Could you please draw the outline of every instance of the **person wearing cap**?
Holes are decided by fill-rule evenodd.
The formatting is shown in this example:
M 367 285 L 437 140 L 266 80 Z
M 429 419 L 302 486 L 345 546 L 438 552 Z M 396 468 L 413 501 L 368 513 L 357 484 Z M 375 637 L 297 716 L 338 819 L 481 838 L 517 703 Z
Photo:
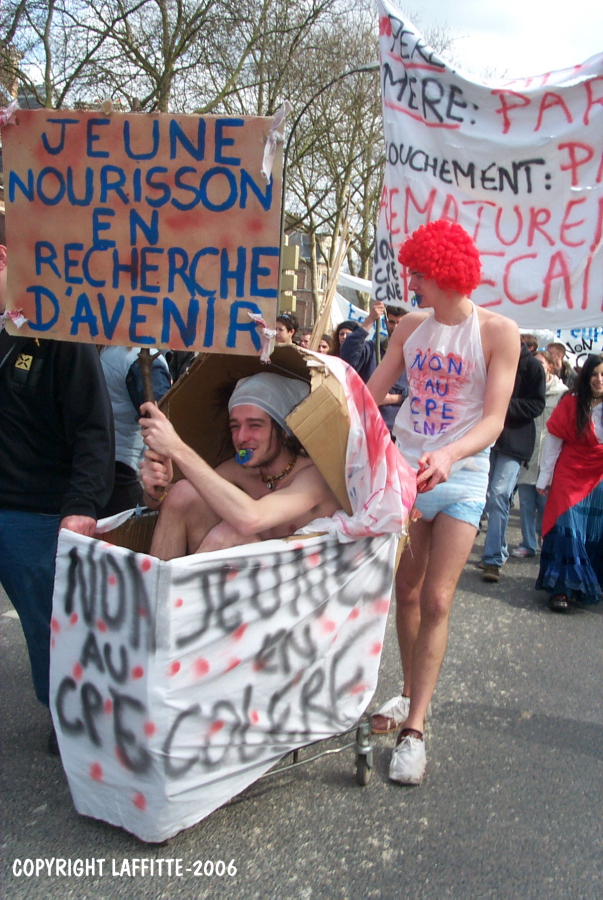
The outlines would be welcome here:
M 417 509 L 421 516 L 409 524 L 410 539 L 402 555 L 396 577 L 397 625 L 404 679 L 401 694 L 388 701 L 372 719 L 374 732 L 383 733 L 400 729 L 389 772 L 390 779 L 408 785 L 421 783 L 425 772 L 424 722 L 446 650 L 449 617 L 456 585 L 474 543 L 486 498 L 489 470 L 489 449 L 502 431 L 514 383 L 520 349 L 519 329 L 513 321 L 476 305 L 468 298 L 481 282 L 480 256 L 470 236 L 459 224 L 440 219 L 420 227 L 402 245 L 398 259 L 409 274 L 409 289 L 414 292 L 418 309 L 407 314 L 392 334 L 387 354 L 367 385 L 378 405 L 405 369 L 411 389 L 397 416 L 393 433 L 403 457 L 417 471 Z
M 259 373 L 238 382 L 228 404 L 229 424 L 236 457 L 213 469 L 190 447 L 181 440 L 165 415 L 152 403 L 143 404 L 140 423 L 147 448 L 141 469 L 147 506 L 161 510 L 151 545 L 151 554 L 165 560 L 289 535 L 318 517 L 331 517 L 340 505 L 316 467 L 286 424 L 286 417 L 310 394 L 307 382 L 271 373 Z M 171 486 L 173 463 L 177 465 L 185 477 Z

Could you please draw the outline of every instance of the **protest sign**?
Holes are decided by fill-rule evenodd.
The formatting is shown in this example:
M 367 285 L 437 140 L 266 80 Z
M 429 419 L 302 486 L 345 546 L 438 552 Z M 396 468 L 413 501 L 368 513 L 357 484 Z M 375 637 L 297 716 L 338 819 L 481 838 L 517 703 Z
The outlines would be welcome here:
M 249 785 L 291 749 L 353 728 L 375 691 L 394 571 L 397 535 L 388 535 L 346 543 L 329 536 L 266 542 L 166 562 L 62 530 L 59 542 L 52 625 L 50 701 L 64 765 L 77 811 L 122 827 L 146 841 L 161 841 L 195 823 Z
M 373 289 L 376 299 L 412 304 L 397 258 L 400 245 L 420 225 L 441 217 L 459 222 L 472 235 L 482 256 L 483 278 L 473 297 L 476 303 L 513 318 L 522 328 L 574 328 L 600 324 L 603 296 L 603 53 L 569 70 L 492 85 L 476 81 L 447 65 L 428 47 L 409 20 L 388 0 L 379 0 L 380 44 L 386 162 L 373 273 Z
M 17 331 L 10 323 L 8 329 L 19 335 L 101 343 L 258 355 L 262 341 L 248 313 L 260 315 L 270 324 L 275 320 L 278 288 L 280 159 L 269 183 L 261 175 L 262 157 L 273 119 L 81 112 L 45 110 L 17 110 L 15 123 L 2 129 L 9 257 L 8 280 L 8 309 L 21 310 L 29 322 Z

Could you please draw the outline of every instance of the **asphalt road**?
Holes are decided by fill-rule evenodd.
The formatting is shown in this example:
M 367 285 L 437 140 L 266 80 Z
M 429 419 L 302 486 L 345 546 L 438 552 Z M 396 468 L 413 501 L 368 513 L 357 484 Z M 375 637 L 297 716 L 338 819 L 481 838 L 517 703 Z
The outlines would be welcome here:
M 603 608 L 576 610 L 565 616 L 548 612 L 544 595 L 533 590 L 538 561 L 509 560 L 498 585 L 484 584 L 475 565 L 483 539 L 479 537 L 460 584 L 451 620 L 450 644 L 433 705 L 433 716 L 427 732 L 428 776 L 420 788 L 403 788 L 386 778 L 393 736 L 375 738 L 375 770 L 366 788 L 355 785 L 353 754 L 349 751 L 257 783 L 199 824 L 160 846 L 146 846 L 127 833 L 75 813 L 59 759 L 45 755 L 49 719 L 34 699 L 21 629 L 5 597 L 1 595 L 2 883 L 5 898 L 100 900 L 107 898 L 197 898 L 253 900 L 367 900 L 373 898 L 480 900 L 600 900 L 603 895 L 603 713 L 601 701 L 603 678 Z M 102 873 L 58 876 L 12 874 L 16 859 L 105 860 Z M 399 666 L 391 613 L 375 705 L 398 691 Z M 206 860 L 233 862 L 237 874 L 199 875 Z M 155 874 L 131 875 L 136 860 L 155 861 Z M 513 511 L 509 536 L 512 547 L 518 543 L 518 516 Z M 177 861 L 192 872 L 176 874 Z

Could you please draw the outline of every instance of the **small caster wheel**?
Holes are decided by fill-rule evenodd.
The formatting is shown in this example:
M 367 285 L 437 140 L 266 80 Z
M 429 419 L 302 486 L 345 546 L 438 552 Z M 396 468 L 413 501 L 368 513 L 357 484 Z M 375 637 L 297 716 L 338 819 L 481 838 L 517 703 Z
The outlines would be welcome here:
M 367 758 L 365 755 L 359 754 L 356 759 L 356 781 L 359 786 L 366 786 L 370 780 L 372 768 L 369 766 Z

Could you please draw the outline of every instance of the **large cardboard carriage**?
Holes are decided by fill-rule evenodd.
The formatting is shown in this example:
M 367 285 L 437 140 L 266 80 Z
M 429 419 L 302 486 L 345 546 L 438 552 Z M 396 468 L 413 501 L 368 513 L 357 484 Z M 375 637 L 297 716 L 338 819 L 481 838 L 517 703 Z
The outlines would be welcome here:
M 367 449 L 357 414 L 374 416 L 360 380 L 341 363 L 288 347 L 274 353 L 268 370 L 311 380 L 311 393 L 288 420 L 340 500 L 343 510 L 332 519 L 311 524 L 312 533 L 163 562 L 147 554 L 150 538 L 148 520 L 137 518 L 95 540 L 62 530 L 58 550 L 52 625 L 51 706 L 65 769 L 77 811 L 120 826 L 146 841 L 161 841 L 195 823 L 252 783 L 290 750 L 350 729 L 365 710 L 375 689 L 400 533 L 414 496 L 396 450 L 383 441 L 379 417 L 370 420 L 380 434 Z M 258 359 L 213 355 L 198 359 L 188 375 L 171 390 L 162 403 L 183 438 L 214 465 L 229 455 L 226 400 L 237 379 L 263 369 Z M 375 475 L 380 473 L 381 506 L 375 505 Z M 362 397 L 350 416 L 351 391 Z M 364 459 L 352 447 L 355 441 L 365 446 Z

